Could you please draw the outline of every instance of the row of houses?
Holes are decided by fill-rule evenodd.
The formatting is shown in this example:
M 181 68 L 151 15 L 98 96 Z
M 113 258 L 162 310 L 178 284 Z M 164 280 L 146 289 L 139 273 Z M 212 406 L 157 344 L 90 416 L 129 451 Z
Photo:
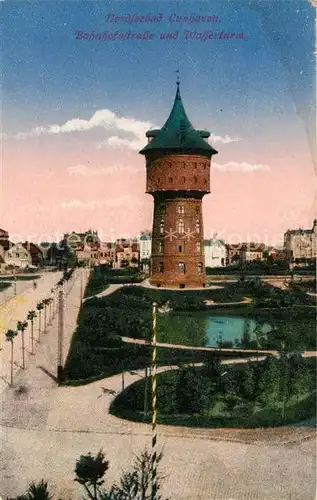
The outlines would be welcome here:
M 15 243 L 10 242 L 8 232 L 0 228 L 0 271 L 2 272 L 9 268 L 41 267 L 45 265 L 56 265 L 65 259 L 65 249 L 75 255 L 77 261 L 88 262 L 93 265 L 107 264 L 114 268 L 143 266 L 147 270 L 151 256 L 152 238 L 150 231 L 142 231 L 138 238 L 126 239 L 122 238 L 112 242 L 101 242 L 97 231 L 89 230 L 83 233 L 71 232 L 64 235 L 62 241 L 58 243 L 37 245 L 31 242 Z M 260 261 L 267 258 L 285 260 L 291 264 L 295 263 L 316 261 L 317 220 L 315 219 L 311 229 L 302 229 L 288 230 L 284 235 L 284 247 L 282 251 L 258 243 L 246 242 L 235 244 L 227 244 L 215 234 L 213 238 L 204 241 L 205 267 L 223 267 L 239 263 L 246 263 L 254 261 Z
M 78 261 L 88 261 L 93 265 L 104 264 L 108 264 L 115 268 L 119 268 L 128 266 L 135 267 L 139 265 L 147 267 L 151 258 L 152 238 L 150 231 L 143 231 L 138 238 L 130 239 L 118 239 L 114 242 L 106 242 L 104 243 L 99 240 L 97 232 L 91 231 L 84 233 L 69 233 L 64 236 L 65 243 L 71 247 L 74 251 Z M 248 243 L 241 243 L 233 245 L 227 244 L 216 235 L 211 239 L 204 241 L 205 267 L 223 267 L 237 263 L 244 263 L 262 259 L 268 255 L 276 257 L 281 255 L 272 248 L 267 249 L 264 244 Z

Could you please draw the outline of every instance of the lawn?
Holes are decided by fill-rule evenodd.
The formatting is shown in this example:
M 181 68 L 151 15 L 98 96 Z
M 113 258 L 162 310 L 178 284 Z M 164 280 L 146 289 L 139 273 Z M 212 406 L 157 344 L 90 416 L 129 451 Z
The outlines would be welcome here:
M 196 368 L 189 367 L 162 373 L 157 376 L 157 419 L 159 424 L 195 427 L 270 427 L 299 422 L 315 416 L 316 410 L 316 359 L 305 360 L 294 357 L 286 362 L 288 370 L 286 376 L 284 361 L 273 359 L 259 364 L 250 363 L 238 366 L 226 367 L 226 371 L 220 367 L 211 367 L 208 374 L 208 366 Z M 145 418 L 144 408 L 145 380 L 141 379 L 121 392 L 112 403 L 110 412 L 118 417 L 136 421 L 150 421 L 150 411 Z M 148 400 L 151 401 L 151 388 L 149 387 Z

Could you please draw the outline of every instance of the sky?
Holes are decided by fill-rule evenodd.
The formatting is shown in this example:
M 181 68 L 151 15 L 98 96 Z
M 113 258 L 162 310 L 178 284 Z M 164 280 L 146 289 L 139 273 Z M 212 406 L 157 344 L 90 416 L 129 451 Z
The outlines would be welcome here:
M 148 143 L 144 134 L 150 127 L 161 127 L 171 111 L 176 91 L 176 70 L 179 70 L 181 96 L 188 116 L 194 127 L 211 131 L 210 143 L 218 152 L 211 162 L 211 193 L 203 198 L 204 230 L 206 239 L 216 234 L 227 241 L 255 240 L 277 245 L 288 228 L 311 227 L 315 211 L 314 201 L 316 166 L 315 117 L 316 67 L 314 22 L 315 10 L 308 0 L 232 0 L 166 2 L 162 1 L 44 1 L 2 1 L 2 116 L 1 227 L 9 231 L 12 240 L 57 241 L 65 232 L 96 229 L 104 242 L 124 236 L 133 236 L 152 226 L 153 198 L 145 192 L 145 158 L 137 152 Z M 234 34 L 230 39 L 219 37 L 220 32 Z

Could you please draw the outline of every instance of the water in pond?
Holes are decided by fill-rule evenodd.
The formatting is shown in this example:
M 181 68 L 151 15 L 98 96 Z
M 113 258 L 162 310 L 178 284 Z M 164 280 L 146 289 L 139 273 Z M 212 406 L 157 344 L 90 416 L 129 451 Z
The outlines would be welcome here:
M 271 326 L 268 324 L 259 325 L 256 331 L 257 324 L 256 320 L 239 317 L 225 316 L 211 316 L 213 317 L 208 317 L 207 330 L 208 341 L 206 345 L 215 347 L 220 342 L 230 342 L 234 343 L 236 339 L 241 340 L 245 335 L 249 336 L 250 340 L 256 340 L 256 335 L 265 336 L 271 330 Z

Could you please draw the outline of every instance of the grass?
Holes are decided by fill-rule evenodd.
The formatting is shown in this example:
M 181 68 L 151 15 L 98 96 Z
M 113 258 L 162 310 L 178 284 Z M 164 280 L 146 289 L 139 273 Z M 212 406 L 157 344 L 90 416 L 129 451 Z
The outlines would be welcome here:
M 246 428 L 273 427 L 290 424 L 294 424 L 316 416 L 316 390 L 311 393 L 305 393 L 293 398 L 286 402 L 284 414 L 283 411 L 283 402 L 279 401 L 275 404 L 269 404 L 264 407 L 258 403 L 250 402 L 242 399 L 238 400 L 238 404 L 232 411 L 228 411 L 226 408 L 223 394 L 218 394 L 214 403 L 210 410 L 201 413 L 185 414 L 168 414 L 160 411 L 160 401 L 158 396 L 157 423 L 163 425 L 183 426 L 201 428 Z M 110 409 L 110 413 L 116 416 L 127 420 L 150 423 L 151 419 L 150 411 L 145 419 L 143 408 L 145 381 L 141 380 L 129 386 L 117 396 L 111 404 Z M 165 373 L 158 375 L 158 384 L 163 385 Z

